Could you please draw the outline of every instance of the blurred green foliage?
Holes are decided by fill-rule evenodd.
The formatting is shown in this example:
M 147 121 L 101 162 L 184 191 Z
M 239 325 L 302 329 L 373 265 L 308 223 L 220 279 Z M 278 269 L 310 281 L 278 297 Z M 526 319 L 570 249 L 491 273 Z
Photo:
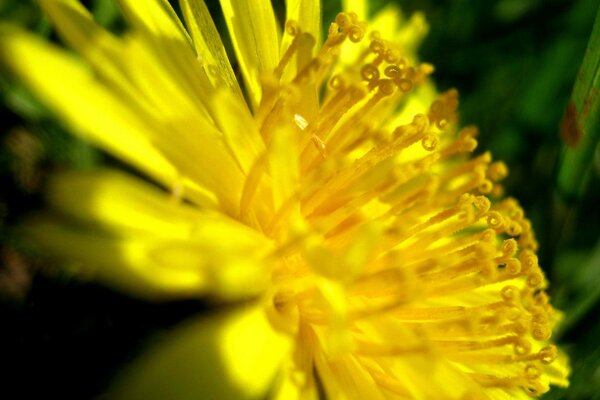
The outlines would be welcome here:
M 600 20 L 591 32 L 598 7 L 598 0 L 395 0 L 407 15 L 418 10 L 425 12 L 431 31 L 421 50 L 422 59 L 436 65 L 435 79 L 441 91 L 455 86 L 461 92 L 461 123 L 480 126 L 480 149 L 490 149 L 496 158 L 506 161 L 512 173 L 506 181 L 507 192 L 519 199 L 533 222 L 541 245 L 540 258 L 552 282 L 550 290 L 554 304 L 565 312 L 564 324 L 557 336 L 572 357 L 572 385 L 568 390 L 553 390 L 546 399 L 600 399 L 600 157 L 599 140 L 600 99 L 589 95 L 600 88 Z M 66 388 L 56 382 L 64 373 L 73 374 L 79 381 L 69 386 L 70 397 L 85 398 L 99 394 L 117 366 L 126 359 L 152 330 L 163 329 L 199 307 L 195 305 L 170 305 L 160 309 L 125 298 L 104 289 L 85 286 L 37 272 L 28 265 L 29 285 L 8 295 L 5 286 L 0 287 L 0 311 L 7 315 L 0 343 L 2 347 L 20 343 L 7 360 L 18 363 L 35 378 L 49 385 L 56 393 Z M 17 83 L 0 72 L 0 115 L 2 122 L 0 161 L 0 238 L 2 242 L 0 274 L 2 285 L 12 276 L 8 266 L 14 264 L 14 253 L 5 251 L 19 246 L 11 236 L 8 227 L 29 211 L 43 206 L 40 194 L 46 174 L 60 167 L 81 168 L 117 161 L 69 135 L 58 121 Z M 22 25 L 51 40 L 56 40 L 49 23 L 41 14 L 33 0 L 0 0 L 0 20 Z M 84 1 L 100 23 L 117 32 L 125 28 L 113 0 Z M 42 358 L 64 357 L 69 363 L 95 363 L 91 377 L 89 365 L 57 367 L 56 371 L 43 370 L 53 362 Z M 580 128 L 581 139 L 575 147 L 566 146 L 560 135 L 563 116 L 571 140 Z M 333 19 L 340 1 L 323 1 L 324 24 Z M 103 345 L 106 337 L 121 341 L 105 353 L 91 348 Z M 389 1 L 372 1 L 374 10 L 384 7 Z M 210 9 L 218 16 L 217 1 L 208 1 Z M 570 102 L 577 107 L 568 112 Z M 581 114 L 588 103 L 589 112 Z M 137 315 L 131 319 L 125 311 Z

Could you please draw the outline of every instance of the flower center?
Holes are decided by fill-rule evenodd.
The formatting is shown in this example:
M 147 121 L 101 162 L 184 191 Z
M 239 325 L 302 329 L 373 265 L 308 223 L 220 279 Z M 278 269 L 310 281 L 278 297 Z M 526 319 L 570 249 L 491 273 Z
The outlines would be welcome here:
M 277 243 L 268 308 L 273 325 L 297 337 L 298 346 L 314 357 L 309 371 L 326 369 L 318 354 L 326 354 L 330 360 L 350 358 L 381 387 L 406 396 L 411 386 L 386 365 L 391 361 L 410 364 L 410 355 L 421 354 L 457 369 L 480 387 L 521 388 L 533 396 L 548 390 L 542 378 L 557 355 L 555 347 L 546 344 L 556 318 L 543 290 L 545 281 L 535 255 L 537 246 L 530 224 L 514 199 L 501 200 L 502 187 L 498 182 L 508 174 L 504 163 L 492 163 L 489 152 L 469 158 L 476 146 L 476 129 L 468 126 L 456 133 L 458 94 L 453 89 L 436 97 L 427 77 L 434 70 L 429 64 L 412 65 L 399 48 L 381 38 L 377 32 L 371 33 L 368 45 L 354 50 L 366 35 L 366 26 L 350 13 L 341 13 L 332 24 L 325 42 L 314 57 L 311 51 L 315 41 L 290 20 L 285 27 L 292 39 L 273 75 L 264 79 L 264 94 L 255 116 L 269 149 L 290 146 L 287 162 L 300 172 L 287 198 L 282 198 L 274 209 L 260 211 L 256 194 L 268 192 L 268 156 L 258 161 L 245 184 L 242 209 L 256 211 L 258 227 Z M 292 132 L 283 144 L 277 142 L 285 130 Z

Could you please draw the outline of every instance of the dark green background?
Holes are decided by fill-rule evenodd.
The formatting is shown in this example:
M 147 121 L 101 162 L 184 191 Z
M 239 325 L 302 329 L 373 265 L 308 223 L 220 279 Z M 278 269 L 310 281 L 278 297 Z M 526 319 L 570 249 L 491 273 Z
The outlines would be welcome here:
M 566 150 L 559 136 L 559 126 L 585 52 L 598 6 L 598 0 L 455 0 L 437 1 L 397 0 L 406 12 L 424 10 L 432 29 L 421 50 L 422 59 L 436 65 L 435 79 L 441 91 L 455 86 L 461 93 L 461 123 L 480 126 L 480 149 L 488 149 L 509 165 L 511 173 L 505 183 L 509 194 L 517 197 L 532 220 L 541 245 L 540 260 L 550 278 L 553 303 L 565 312 L 565 325 L 556 335 L 572 359 L 572 386 L 567 390 L 552 390 L 546 398 L 583 399 L 600 398 L 600 317 L 600 158 L 597 143 L 590 143 L 593 157 L 581 161 L 586 173 L 575 180 L 579 191 L 574 193 L 557 184 L 558 169 L 572 167 L 561 163 L 561 154 Z M 151 338 L 190 315 L 205 309 L 204 303 L 194 301 L 155 305 L 129 298 L 99 286 L 72 281 L 50 266 L 22 256 L 23 246 L 11 233 L 11 226 L 30 211 L 44 206 L 40 193 L 46 175 L 59 168 L 89 168 L 100 163 L 119 164 L 116 160 L 71 137 L 51 115 L 14 81 L 0 71 L 0 116 L 2 123 L 0 159 L 0 361 L 12 371 L 1 380 L 0 395 L 18 389 L 20 398 L 36 395 L 83 399 L 100 395 L 120 365 L 132 359 Z M 56 41 L 49 24 L 31 0 L 0 0 L 0 19 L 17 23 Z M 112 0 L 86 1 L 100 22 L 117 31 L 124 28 Z M 333 18 L 339 7 L 339 1 L 324 1 L 325 23 Z M 374 8 L 383 7 L 384 1 L 373 1 Z M 218 19 L 218 7 L 208 1 Z

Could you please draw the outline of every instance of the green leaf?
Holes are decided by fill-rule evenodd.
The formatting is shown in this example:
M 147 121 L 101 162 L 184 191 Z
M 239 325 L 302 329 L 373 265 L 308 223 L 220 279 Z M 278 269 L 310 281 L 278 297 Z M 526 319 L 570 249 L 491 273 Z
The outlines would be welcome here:
M 561 125 L 561 135 L 564 141 L 563 152 L 559 169 L 557 187 L 560 194 L 568 201 L 579 199 L 585 187 L 586 177 L 591 166 L 594 153 L 600 137 L 600 10 L 599 8 L 585 55 L 574 86 L 571 98 L 567 106 Z

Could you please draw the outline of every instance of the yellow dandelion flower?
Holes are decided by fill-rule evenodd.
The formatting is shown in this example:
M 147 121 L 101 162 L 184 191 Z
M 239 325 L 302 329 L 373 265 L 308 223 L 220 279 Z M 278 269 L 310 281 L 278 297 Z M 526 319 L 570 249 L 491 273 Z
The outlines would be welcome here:
M 0 41 L 1 61 L 79 135 L 138 169 L 147 180 L 114 170 L 61 172 L 49 181 L 48 200 L 55 213 L 35 219 L 24 228 L 44 251 L 69 263 L 74 273 L 151 300 L 202 297 L 239 304 L 190 324 L 173 340 L 141 359 L 120 389 L 123 398 L 184 398 L 363 399 L 509 399 L 541 395 L 553 384 L 567 386 L 567 358 L 549 341 L 558 316 L 544 291 L 546 282 L 535 253 L 537 246 L 530 223 L 515 200 L 502 197 L 501 179 L 508 173 L 505 165 L 484 152 L 474 155 L 476 128 L 457 128 L 457 91 L 437 94 L 429 78 L 434 67 L 417 61 L 414 50 L 428 29 L 421 14 L 406 20 L 390 6 L 365 24 L 366 2 L 348 1 L 358 11 L 339 13 L 321 41 L 319 0 L 287 0 L 286 23 L 280 28 L 269 0 L 220 0 L 243 82 L 238 82 L 205 4 L 200 0 L 180 0 L 185 28 L 166 0 L 118 0 L 130 30 L 118 37 L 99 26 L 78 0 L 40 0 L 60 36 L 79 54 L 80 58 L 13 27 L 3 26 Z

